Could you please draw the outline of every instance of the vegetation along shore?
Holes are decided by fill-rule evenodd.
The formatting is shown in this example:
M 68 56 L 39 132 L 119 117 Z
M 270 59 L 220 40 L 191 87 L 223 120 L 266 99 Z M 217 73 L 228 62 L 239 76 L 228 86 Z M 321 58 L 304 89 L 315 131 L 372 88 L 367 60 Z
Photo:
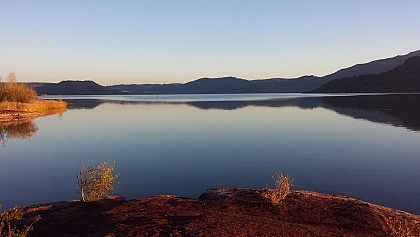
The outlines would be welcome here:
M 30 119 L 41 116 L 65 111 L 67 104 L 61 100 L 48 100 L 38 99 L 36 91 L 26 85 L 17 82 L 15 73 L 9 73 L 6 78 L 6 82 L 2 82 L 0 77 L 0 122 L 5 122 L 26 119 Z

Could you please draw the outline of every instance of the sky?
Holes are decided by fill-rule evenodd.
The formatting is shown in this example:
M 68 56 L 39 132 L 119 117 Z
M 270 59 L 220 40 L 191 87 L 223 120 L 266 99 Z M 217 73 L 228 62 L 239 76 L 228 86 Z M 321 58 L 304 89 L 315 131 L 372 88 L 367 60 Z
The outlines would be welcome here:
M 393 0 L 346 1 L 326 0 L 313 1 L 287 0 L 188 0 L 109 1 L 105 0 L 39 0 L 35 1 L 21 0 L 0 0 L 0 76 L 4 77 L 10 72 L 16 73 L 19 82 L 58 82 L 62 80 L 93 80 L 103 85 L 157 83 L 182 83 L 204 77 L 234 76 L 246 79 L 279 78 L 293 78 L 305 75 L 323 76 L 352 65 L 408 53 L 420 49 L 420 0 L 397 1 Z

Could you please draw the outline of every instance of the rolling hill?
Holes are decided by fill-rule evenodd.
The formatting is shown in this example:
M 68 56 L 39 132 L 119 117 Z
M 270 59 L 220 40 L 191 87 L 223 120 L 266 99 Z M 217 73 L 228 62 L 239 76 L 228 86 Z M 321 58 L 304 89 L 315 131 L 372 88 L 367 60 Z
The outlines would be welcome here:
M 200 93 L 278 93 L 301 92 L 308 92 L 320 87 L 327 82 L 345 77 L 350 77 L 368 74 L 378 74 L 389 71 L 398 66 L 404 63 L 406 59 L 416 56 L 420 56 L 420 50 L 404 55 L 397 56 L 390 58 L 377 60 L 363 64 L 359 64 L 346 68 L 340 70 L 336 72 L 323 77 L 311 76 L 304 76 L 293 79 L 276 78 L 256 80 L 249 80 L 233 77 L 211 78 L 203 78 L 182 84 L 147 84 L 119 85 L 111 86 L 111 88 L 134 94 L 177 94 Z
M 194 94 L 198 93 L 207 94 L 240 93 L 300 93 L 312 91 L 319 88 L 329 82 L 337 79 L 357 77 L 362 76 L 368 74 L 377 76 L 389 71 L 401 65 L 408 59 L 416 56 L 420 56 L 420 49 L 408 54 L 377 60 L 363 64 L 359 64 L 339 70 L 336 72 L 322 77 L 312 76 L 304 76 L 292 79 L 279 78 L 275 78 L 255 80 L 250 80 L 234 77 L 208 78 L 202 78 L 185 83 L 157 84 L 122 84 L 110 86 L 102 86 L 92 81 L 63 81 L 59 83 L 32 84 L 39 94 L 59 94 L 63 95 L 80 94 L 85 94 L 89 95 L 94 94 Z M 394 90 L 388 88 L 387 91 L 401 91 L 399 87 Z M 360 90 L 356 91 L 351 91 L 349 86 L 347 92 L 360 92 Z M 377 88 L 366 91 L 377 91 Z
M 118 90 L 99 85 L 95 82 L 91 81 L 64 81 L 57 83 L 46 83 L 38 87 L 34 88 L 38 94 L 61 95 L 80 95 L 107 94 L 121 94 L 122 92 Z
M 397 93 L 420 92 L 420 56 L 416 56 L 408 59 L 402 64 L 389 71 L 378 74 L 368 74 L 340 79 L 334 80 L 327 83 L 312 92 L 331 93 L 341 93 L 360 92 L 364 93 L 375 92 L 379 93 L 384 92 Z

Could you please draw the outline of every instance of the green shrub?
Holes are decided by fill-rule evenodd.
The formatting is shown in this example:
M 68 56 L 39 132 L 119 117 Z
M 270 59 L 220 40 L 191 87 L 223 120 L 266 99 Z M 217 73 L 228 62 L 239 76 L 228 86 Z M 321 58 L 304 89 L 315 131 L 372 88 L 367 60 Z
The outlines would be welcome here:
M 18 224 L 22 222 L 23 221 L 24 211 L 22 207 L 12 206 L 9 210 L 1 212 L 0 215 L 0 237 L 23 237 L 28 236 L 29 231 L 33 230 L 33 227 L 34 223 L 35 223 L 41 219 L 40 216 L 36 216 L 29 226 L 24 225 L 20 228 L 15 225 Z
M 276 172 L 272 177 L 275 181 L 275 188 L 273 189 L 267 189 L 263 192 L 262 196 L 267 199 L 273 204 L 275 205 L 279 205 L 284 198 L 286 197 L 289 192 L 290 194 L 290 190 L 293 185 L 293 179 L 288 176 L 290 175 L 284 175 L 280 172 Z
M 78 184 L 78 190 L 81 194 L 81 200 L 84 202 L 89 202 L 96 201 L 109 195 L 114 189 L 117 184 L 116 179 L 119 175 L 113 175 L 112 172 L 116 165 L 115 160 L 110 166 L 106 162 L 102 162 L 95 167 L 94 167 L 89 164 L 86 165 L 81 168 L 77 176 Z

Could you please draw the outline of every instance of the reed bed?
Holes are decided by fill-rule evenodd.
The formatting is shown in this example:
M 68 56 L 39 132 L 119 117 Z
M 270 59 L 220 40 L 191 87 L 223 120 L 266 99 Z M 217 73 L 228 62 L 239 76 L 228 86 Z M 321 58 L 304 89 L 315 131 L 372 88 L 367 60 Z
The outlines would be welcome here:
M 67 103 L 63 101 L 59 100 L 49 100 L 33 99 L 32 101 L 27 103 L 19 102 L 0 102 L 0 111 L 4 111 L 25 112 L 35 112 L 43 114 L 48 114 L 53 110 L 60 110 L 64 109 L 63 113 L 64 112 L 67 105 Z
M 51 114 L 53 110 L 65 110 L 67 103 L 61 100 L 44 100 L 37 98 L 37 94 L 34 89 L 24 84 L 18 83 L 16 81 L 16 76 L 14 72 L 7 74 L 7 81 L 3 83 L 0 83 L 0 111 L 23 112 L 27 112 L 45 114 Z

